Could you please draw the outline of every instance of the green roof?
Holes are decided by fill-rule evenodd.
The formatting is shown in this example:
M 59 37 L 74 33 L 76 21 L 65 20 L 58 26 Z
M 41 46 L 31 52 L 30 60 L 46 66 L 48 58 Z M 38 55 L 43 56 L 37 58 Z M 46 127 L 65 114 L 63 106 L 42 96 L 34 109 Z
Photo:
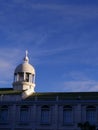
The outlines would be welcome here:
M 31 100 L 35 99 L 35 97 L 39 100 L 44 100 L 42 99 L 49 100 L 56 100 L 57 97 L 59 100 L 68 100 L 66 99 L 71 100 L 77 100 L 75 99 L 80 100 L 88 100 L 88 99 L 92 100 L 95 99 L 93 100 L 98 99 L 98 92 L 43 92 L 45 93 L 41 92 L 43 93 L 34 93 L 26 99 L 29 100 L 30 99 Z
M 21 94 L 22 91 L 17 90 L 13 90 L 13 88 L 0 88 L 0 95 L 2 95 L 3 93 L 3 95 L 16 94 Z
M 32 95 L 25 99 L 26 100 L 37 100 L 35 99 L 40 100 L 56 100 L 58 97 L 58 100 L 89 100 L 87 99 L 92 100 L 98 100 L 98 92 L 36 92 L 32 94 Z M 0 88 L 0 95 L 3 95 L 1 94 L 6 95 L 10 95 L 15 94 L 13 95 L 18 95 L 22 93 L 22 91 L 16 90 L 15 90 L 12 88 Z

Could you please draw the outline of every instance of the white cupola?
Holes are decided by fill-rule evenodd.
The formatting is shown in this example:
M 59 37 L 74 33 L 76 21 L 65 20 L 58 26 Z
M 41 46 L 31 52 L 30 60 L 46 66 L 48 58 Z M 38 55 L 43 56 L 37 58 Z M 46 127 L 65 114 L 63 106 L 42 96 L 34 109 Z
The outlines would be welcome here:
M 27 50 L 24 58 L 23 63 L 17 66 L 14 72 L 14 76 L 13 89 L 16 90 L 23 90 L 23 92 L 28 93 L 25 95 L 32 95 L 30 94 L 34 92 L 35 84 L 35 71 L 34 67 L 30 64 L 29 63 L 28 53 Z

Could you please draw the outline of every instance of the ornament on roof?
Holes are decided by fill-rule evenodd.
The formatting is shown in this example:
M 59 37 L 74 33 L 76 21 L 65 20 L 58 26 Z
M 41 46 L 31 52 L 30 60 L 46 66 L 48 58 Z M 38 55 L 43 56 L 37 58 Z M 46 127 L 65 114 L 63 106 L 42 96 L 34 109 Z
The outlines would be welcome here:
M 25 53 L 24 62 L 28 63 L 29 61 L 28 55 L 28 51 L 26 49 Z

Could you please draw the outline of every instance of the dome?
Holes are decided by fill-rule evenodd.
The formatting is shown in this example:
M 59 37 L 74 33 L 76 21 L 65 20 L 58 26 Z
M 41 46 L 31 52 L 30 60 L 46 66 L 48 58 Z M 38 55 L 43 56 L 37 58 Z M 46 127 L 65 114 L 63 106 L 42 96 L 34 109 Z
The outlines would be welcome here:
M 14 73 L 25 72 L 32 73 L 30 74 L 35 74 L 35 70 L 33 66 L 31 64 L 27 63 L 23 63 L 23 64 L 18 65 L 16 68 Z
M 26 54 L 24 58 L 24 62 L 16 67 L 16 68 L 14 73 L 25 72 L 32 73 L 30 74 L 35 74 L 35 70 L 33 66 L 30 64 L 29 63 L 29 59 L 27 55 L 28 53 L 26 50 Z

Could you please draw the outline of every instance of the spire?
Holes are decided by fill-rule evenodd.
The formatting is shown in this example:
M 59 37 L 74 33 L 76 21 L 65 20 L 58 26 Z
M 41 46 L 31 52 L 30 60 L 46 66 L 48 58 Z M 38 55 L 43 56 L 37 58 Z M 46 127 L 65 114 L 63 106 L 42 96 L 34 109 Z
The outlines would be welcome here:
M 28 63 L 29 61 L 28 55 L 28 51 L 26 49 L 25 53 L 24 62 Z

